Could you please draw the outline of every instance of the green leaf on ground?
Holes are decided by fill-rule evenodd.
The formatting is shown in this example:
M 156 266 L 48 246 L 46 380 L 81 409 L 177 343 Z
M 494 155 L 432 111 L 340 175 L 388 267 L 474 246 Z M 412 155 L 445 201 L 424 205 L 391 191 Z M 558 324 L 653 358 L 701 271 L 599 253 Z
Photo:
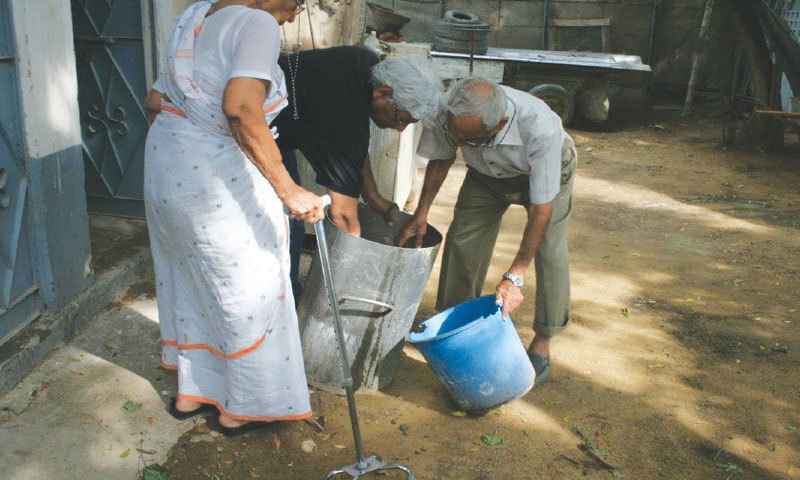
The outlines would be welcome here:
M 580 427 L 574 427 L 572 430 L 582 441 L 587 448 L 595 455 L 598 457 L 603 457 L 611 455 L 611 451 L 609 450 L 602 449 L 589 439 L 588 438 Z
M 484 443 L 493 448 L 498 448 L 504 445 L 505 439 L 501 436 L 494 434 L 490 435 L 483 435 L 481 438 Z
M 465 417 L 467 416 L 467 412 L 463 411 L 454 411 L 450 414 L 455 417 Z
M 745 472 L 737 465 L 732 463 L 725 463 L 721 464 L 716 464 L 717 468 L 722 468 L 725 472 L 725 473 L 729 474 L 727 478 L 729 479 L 735 475 L 739 475 Z
M 129 400 L 123 405 L 123 409 L 130 412 L 137 410 L 142 407 L 142 403 L 136 403 L 130 400 Z
M 143 470 L 141 480 L 168 480 L 168 476 L 166 471 L 160 464 L 156 464 L 149 465 Z
M 126 458 L 130 455 L 131 449 L 129 449 L 131 448 L 127 449 L 120 454 L 120 458 Z

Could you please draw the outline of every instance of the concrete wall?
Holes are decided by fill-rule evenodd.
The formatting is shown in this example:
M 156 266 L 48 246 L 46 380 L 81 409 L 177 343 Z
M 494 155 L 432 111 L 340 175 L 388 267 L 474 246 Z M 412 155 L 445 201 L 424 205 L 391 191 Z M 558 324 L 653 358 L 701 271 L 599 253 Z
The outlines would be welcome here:
M 365 28 L 366 0 L 353 0 L 345 2 L 333 0 L 306 0 L 307 9 L 296 18 L 294 23 L 283 25 L 282 50 L 286 51 L 307 50 L 314 48 L 322 48 L 341 45 L 352 45 L 360 43 Z
M 164 49 L 168 42 L 173 23 L 178 16 L 191 4 L 194 0 L 142 0 L 143 30 L 147 69 L 146 76 L 149 87 L 155 80 L 161 66 Z
M 29 205 L 33 218 L 33 227 L 38 273 L 47 308 L 59 307 L 87 287 L 91 279 L 89 263 L 90 251 L 83 171 L 75 60 L 73 46 L 70 3 L 58 0 L 41 0 L 34 2 L 23 0 L 11 0 L 11 6 L 17 51 L 24 143 L 28 156 L 26 167 L 30 182 Z

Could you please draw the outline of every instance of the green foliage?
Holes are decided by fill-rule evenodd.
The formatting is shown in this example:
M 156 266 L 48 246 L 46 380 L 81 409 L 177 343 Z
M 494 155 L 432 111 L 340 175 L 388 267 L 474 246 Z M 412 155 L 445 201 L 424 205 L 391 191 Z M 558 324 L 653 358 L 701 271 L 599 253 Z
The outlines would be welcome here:
M 146 467 L 142 472 L 141 480 L 168 480 L 168 476 L 166 471 L 161 465 L 157 464 L 151 464 Z

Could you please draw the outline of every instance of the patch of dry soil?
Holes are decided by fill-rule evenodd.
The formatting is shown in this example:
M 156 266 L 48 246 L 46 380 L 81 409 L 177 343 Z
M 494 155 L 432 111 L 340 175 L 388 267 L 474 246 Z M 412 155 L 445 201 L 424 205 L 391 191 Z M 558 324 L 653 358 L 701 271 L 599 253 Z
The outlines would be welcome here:
M 733 478 L 800 479 L 800 319 L 797 290 L 800 273 L 800 156 L 793 138 L 787 138 L 788 153 L 770 154 L 721 149 L 719 123 L 704 113 L 685 118 L 667 110 L 630 114 L 608 132 L 572 131 L 580 156 L 570 237 L 574 325 L 553 342 L 553 373 L 549 382 L 516 401 L 478 418 L 454 416 L 455 407 L 418 352 L 407 345 L 397 378 L 381 392 L 357 396 L 362 436 L 367 453 L 378 452 L 386 461 L 406 463 L 420 479 L 724 479 Z M 314 408 L 327 421 L 321 434 L 305 422 L 277 424 L 235 439 L 213 436 L 214 418 L 180 438 L 166 467 L 172 479 L 323 479 L 328 471 L 354 462 L 355 456 L 345 399 L 318 391 L 312 395 Z M 485 291 L 489 292 L 512 260 L 526 216 L 521 208 L 507 212 Z M 464 167 L 460 164 L 450 176 L 431 215 L 431 224 L 445 232 Z M 531 300 L 513 318 L 525 344 L 531 339 Z M 439 264 L 429 280 L 418 318 L 427 318 L 432 311 Z M 505 444 L 494 449 L 481 440 L 487 433 L 501 436 Z M 313 440 L 315 449 L 307 454 L 300 447 L 304 440 Z M 529 281 L 525 294 L 532 300 L 534 282 Z M 405 478 L 396 472 L 383 478 Z

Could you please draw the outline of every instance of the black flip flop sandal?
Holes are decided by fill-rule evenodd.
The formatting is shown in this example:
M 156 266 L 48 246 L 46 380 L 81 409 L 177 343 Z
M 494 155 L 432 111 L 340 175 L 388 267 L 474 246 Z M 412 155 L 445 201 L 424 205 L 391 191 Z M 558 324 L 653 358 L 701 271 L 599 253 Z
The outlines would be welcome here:
M 195 410 L 184 412 L 177 409 L 176 405 L 177 399 L 173 397 L 168 408 L 168 413 L 174 418 L 178 420 L 183 421 L 201 416 L 205 416 L 217 412 L 217 408 L 213 405 L 209 404 L 203 404 Z
M 274 422 L 251 421 L 238 427 L 226 427 L 220 424 L 219 427 L 219 432 L 228 437 L 235 437 L 243 434 L 248 432 L 260 429 L 265 428 Z

